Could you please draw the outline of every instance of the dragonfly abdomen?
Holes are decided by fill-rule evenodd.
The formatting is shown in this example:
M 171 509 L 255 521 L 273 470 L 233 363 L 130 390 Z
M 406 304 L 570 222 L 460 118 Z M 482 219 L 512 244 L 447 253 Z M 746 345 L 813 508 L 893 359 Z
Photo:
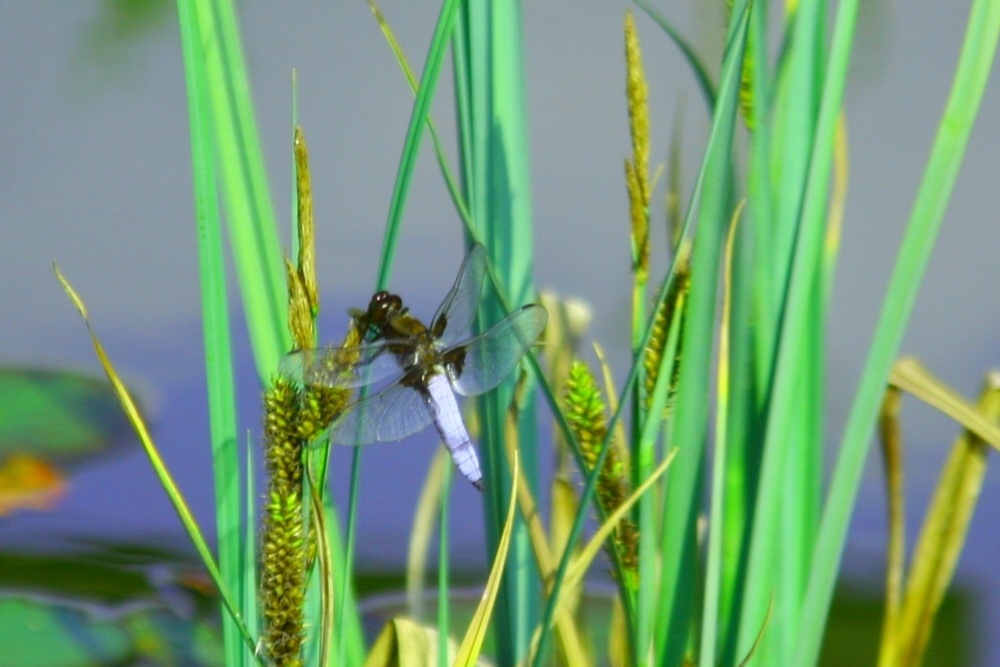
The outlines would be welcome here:
M 449 450 L 453 461 L 460 471 L 477 489 L 482 490 L 482 476 L 476 452 L 461 416 L 453 390 L 445 374 L 433 374 L 426 384 L 430 395 L 427 399 L 428 408 L 432 413 L 435 426 L 445 445 Z

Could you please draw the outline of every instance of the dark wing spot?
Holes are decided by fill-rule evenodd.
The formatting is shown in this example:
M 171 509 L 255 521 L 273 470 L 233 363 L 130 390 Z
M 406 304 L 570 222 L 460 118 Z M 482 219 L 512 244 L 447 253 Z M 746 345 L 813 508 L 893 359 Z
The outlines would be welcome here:
M 461 377 L 464 368 L 464 364 L 466 357 L 466 348 L 462 345 L 449 350 L 443 355 L 444 361 L 453 371 L 454 377 Z

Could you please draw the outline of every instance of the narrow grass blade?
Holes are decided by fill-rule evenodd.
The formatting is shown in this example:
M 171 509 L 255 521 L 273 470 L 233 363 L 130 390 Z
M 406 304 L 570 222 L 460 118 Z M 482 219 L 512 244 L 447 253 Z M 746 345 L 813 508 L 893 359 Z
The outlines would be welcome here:
M 693 71 L 699 87 L 709 109 L 714 109 L 716 98 L 716 92 L 705 65 L 698 56 L 693 47 L 683 37 L 673 24 L 651 7 L 649 3 L 644 0 L 634 0 L 635 4 L 643 10 L 653 21 L 657 23 L 677 46 Z
M 547 610 L 543 622 L 536 628 L 526 664 L 538 664 L 544 645 L 540 640 L 548 634 L 550 618 L 556 626 L 567 619 L 566 608 L 573 590 L 581 584 L 588 570 L 621 519 L 626 516 L 640 499 L 664 474 L 674 459 L 677 450 L 671 452 L 651 474 L 649 478 L 642 483 L 616 511 L 609 516 L 590 540 L 577 555 L 563 557 L 568 559 L 565 576 L 557 580 L 560 586 L 551 588 L 551 611 Z
M 330 646 L 331 638 L 342 639 L 341 635 L 334 635 L 334 596 L 332 556 L 330 546 L 330 539 L 326 523 L 322 497 L 319 490 L 310 483 L 307 490 L 311 510 L 308 515 L 311 520 L 316 546 L 316 554 L 321 592 L 320 597 L 320 616 L 318 620 L 319 635 L 317 645 L 317 665 L 327 665 L 332 654 Z
M 438 594 L 437 617 L 437 633 L 439 638 L 450 638 L 450 559 L 449 536 L 450 497 L 452 486 L 453 465 L 445 465 L 443 475 L 439 506 L 438 531 L 439 538 L 438 545 Z M 437 661 L 438 667 L 448 667 L 449 656 L 444 643 L 438 642 Z
M 838 118 L 833 147 L 833 179 L 826 237 L 824 245 L 824 257 L 823 261 L 824 273 L 823 279 L 824 285 L 823 291 L 824 299 L 828 300 L 832 288 L 834 271 L 839 250 L 844 211 L 848 188 L 849 172 L 849 152 L 847 124 L 843 111 Z
M 338 585 L 336 589 L 337 598 L 335 604 L 339 609 L 345 609 L 348 605 L 354 571 L 354 563 L 357 510 L 360 493 L 360 467 L 361 447 L 355 447 L 352 453 L 349 481 L 345 537 L 343 543 L 343 550 L 338 561 Z M 348 617 L 342 612 L 338 619 L 337 636 L 346 636 Z M 346 647 L 342 643 L 336 664 L 342 664 Z
M 616 390 L 611 367 L 607 360 L 606 354 L 600 344 L 595 342 L 593 346 L 594 352 L 602 371 L 602 380 L 604 384 L 604 392 L 607 397 L 609 409 L 613 412 L 619 411 L 620 396 Z M 628 455 L 628 448 L 622 444 L 628 442 L 624 426 L 619 420 L 612 439 L 615 447 L 619 447 L 624 456 Z M 668 347 L 666 357 L 671 358 L 670 352 L 674 352 Z M 682 307 L 674 311 L 679 313 Z M 669 377 L 669 373 L 664 377 Z
M 365 644 L 360 613 L 354 595 L 351 571 L 341 564 L 347 563 L 346 546 L 344 541 L 340 539 L 342 532 L 337 514 L 326 496 L 324 502 L 325 523 L 329 538 L 330 561 L 333 565 L 330 572 L 334 594 L 334 624 L 337 629 L 334 635 L 335 644 L 332 648 L 328 667 L 346 667 L 363 664 L 365 659 Z
M 671 321 L 670 321 L 660 369 L 654 387 L 651 406 L 648 414 L 643 437 L 652 437 L 656 432 L 645 433 L 648 429 L 652 429 L 658 414 L 662 414 L 665 408 L 669 386 L 677 381 L 679 377 L 678 364 L 682 355 L 679 350 L 687 305 L 687 294 L 684 288 L 680 287 L 676 294 Z M 657 589 L 654 596 L 656 601 L 656 618 L 668 617 L 673 600 L 671 592 L 665 588 L 667 582 L 655 568 Z M 653 644 L 653 655 L 658 656 L 664 654 L 669 630 L 668 624 L 658 622 L 654 629 Z M 669 542 L 668 531 L 656 525 L 658 543 L 656 547 L 659 553 L 666 553 L 675 546 Z M 669 422 L 662 427 L 665 432 L 663 447 L 669 450 L 674 446 L 668 437 L 673 425 Z M 661 489 L 657 489 L 661 499 L 664 495 Z M 665 520 L 661 514 L 660 521 Z M 644 574 L 641 568 L 640 577 Z
M 582 581 L 587 571 L 620 520 L 627 515 L 632 508 L 669 468 L 678 453 L 675 449 L 654 469 L 650 475 L 629 497 L 615 512 L 609 515 L 605 521 L 586 544 L 578 556 L 573 558 L 569 568 L 563 589 L 574 586 Z
M 257 570 L 256 566 L 257 550 L 257 533 L 258 527 L 256 507 L 259 500 L 257 493 L 255 466 L 256 461 L 254 443 L 248 435 L 245 456 L 246 483 L 244 488 L 245 498 L 245 508 L 244 541 L 242 545 L 240 568 L 242 579 L 241 597 L 240 602 L 246 625 L 250 628 L 259 628 L 259 622 L 257 598 Z M 237 659 L 231 663 L 242 667 L 251 663 L 251 657 L 246 651 L 240 650 Z

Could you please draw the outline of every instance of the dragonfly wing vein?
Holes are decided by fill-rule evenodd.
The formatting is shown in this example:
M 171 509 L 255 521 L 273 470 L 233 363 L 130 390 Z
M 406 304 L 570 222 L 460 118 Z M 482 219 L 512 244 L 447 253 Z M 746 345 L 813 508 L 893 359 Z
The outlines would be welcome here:
M 302 385 L 314 384 L 331 387 L 351 388 L 369 385 L 400 374 L 401 368 L 399 360 L 389 349 L 390 341 L 379 341 L 354 347 L 332 347 L 292 351 L 280 361 L 279 375 Z M 394 342 L 395 347 L 407 346 L 407 342 Z
M 446 347 L 454 344 L 470 330 L 475 319 L 482 290 L 486 269 L 485 249 L 479 244 L 475 244 L 467 254 L 455 283 L 439 307 L 431 322 L 431 330 L 441 334 L 440 341 Z M 440 318 L 444 318 L 444 332 L 437 332 Z
M 330 431 L 331 442 L 340 445 L 362 445 L 377 442 L 390 442 L 399 440 L 425 428 L 433 419 L 426 402 L 420 392 L 399 380 L 375 395 L 366 397 L 350 406 L 334 421 Z
M 543 307 L 532 304 L 523 307 L 512 313 L 485 333 L 473 339 L 463 346 L 465 354 L 460 372 L 453 373 L 451 378 L 454 390 L 463 395 L 478 395 L 495 387 L 507 377 L 541 333 L 547 321 L 547 314 Z

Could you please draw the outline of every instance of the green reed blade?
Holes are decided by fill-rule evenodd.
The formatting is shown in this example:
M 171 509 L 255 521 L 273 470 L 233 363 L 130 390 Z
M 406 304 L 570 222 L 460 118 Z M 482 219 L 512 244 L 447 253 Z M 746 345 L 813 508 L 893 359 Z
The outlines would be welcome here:
M 207 93 L 209 97 L 218 154 L 217 166 L 222 183 L 228 229 L 244 308 L 259 377 L 264 385 L 283 354 L 289 350 L 289 336 L 286 324 L 284 272 L 267 181 L 264 160 L 255 124 L 249 83 L 244 66 L 234 10 L 229 0 L 200 0 L 195 14 L 202 40 Z
M 913 208 L 866 364 L 845 430 L 829 491 L 810 568 L 811 577 L 801 614 L 810 621 L 804 624 L 798 640 L 795 664 L 815 664 L 819 652 L 824 624 L 820 622 L 827 614 L 862 470 L 880 402 L 879 398 L 893 363 L 964 154 L 966 146 L 996 54 L 1000 25 L 1000 0 L 976 0 L 972 5 L 966 34 L 950 95 Z M 843 81 L 857 6 L 856 0 L 850 0 L 839 6 L 829 79 Z M 835 99 L 824 99 L 824 112 L 821 116 L 820 129 L 832 128 L 840 103 L 839 89 Z
M 730 217 L 733 132 L 737 115 L 741 73 L 748 25 L 749 1 L 735 7 L 721 77 L 721 84 L 702 170 L 688 218 L 697 212 L 698 220 L 691 265 L 692 280 L 683 337 L 684 360 L 681 365 L 671 443 L 680 450 L 677 459 L 668 472 L 665 514 L 665 541 L 675 546 L 663 555 L 660 593 L 669 599 L 669 617 L 659 619 L 658 623 L 666 627 L 666 633 L 658 638 L 656 660 L 662 664 L 679 664 L 687 646 L 695 606 L 697 562 L 696 520 L 700 508 L 705 442 L 707 431 L 710 372 L 717 300 L 716 288 L 724 236 Z M 684 235 L 690 233 L 690 219 L 685 225 Z
M 723 529 L 725 522 L 725 476 L 728 465 L 727 439 L 728 435 L 728 404 L 731 394 L 729 380 L 731 357 L 730 345 L 731 339 L 736 337 L 730 324 L 732 311 L 733 277 L 733 249 L 741 213 L 743 209 L 742 203 L 737 209 L 727 235 L 724 258 L 722 295 L 722 310 L 719 326 L 720 333 L 718 375 L 716 394 L 717 406 L 711 474 L 709 514 L 705 562 L 705 589 L 701 625 L 699 664 L 703 667 L 711 667 L 716 664 L 717 641 L 719 629 L 719 609 L 721 604 Z
M 237 426 L 226 285 L 225 265 L 216 176 L 216 161 L 206 67 L 205 41 L 196 14 L 207 12 L 208 6 L 182 0 L 177 4 L 187 84 L 202 301 L 203 331 L 214 479 L 216 520 L 220 571 L 226 585 L 240 601 L 242 616 L 250 622 L 255 618 L 256 602 L 254 595 L 248 593 L 244 568 L 241 524 L 243 501 L 240 492 L 240 456 L 237 445 Z M 233 619 L 223 613 L 224 647 L 227 664 L 246 664 L 248 657 Z M 252 560 L 247 564 L 250 574 L 254 571 Z
M 505 298 L 515 307 L 533 300 L 531 221 L 531 191 L 523 80 L 521 18 L 518 2 L 506 0 L 485 5 L 470 3 L 464 5 L 453 43 L 461 157 L 466 199 L 477 228 L 474 235 L 486 245 L 493 276 L 499 280 L 496 292 L 484 298 L 478 325 L 485 329 L 505 315 Z M 510 665 L 526 656 L 537 617 L 538 583 L 524 521 L 518 518 L 511 537 L 511 548 L 493 620 L 500 665 Z M 483 434 L 481 445 L 485 482 L 484 497 L 488 550 L 497 553 L 512 481 L 503 452 L 504 420 L 513 392 L 513 378 L 478 400 Z M 537 436 L 533 401 L 527 401 L 519 410 L 518 430 L 521 466 L 533 494 L 537 497 Z
M 761 477 L 741 480 L 747 495 L 732 504 L 744 504 L 732 517 L 728 532 L 731 549 L 749 538 L 751 547 L 744 579 L 732 572 L 730 584 L 743 592 L 741 605 L 733 610 L 738 637 L 729 636 L 723 653 L 729 661 L 745 653 L 758 636 L 763 618 L 773 599 L 774 621 L 758 645 L 759 655 L 779 663 L 788 661 L 801 619 L 798 612 L 807 578 L 806 567 L 816 528 L 821 471 L 821 395 L 823 300 L 821 284 L 811 278 L 822 252 L 826 222 L 825 194 L 806 216 L 802 210 L 808 179 L 822 81 L 819 66 L 825 41 L 825 2 L 802 3 L 788 18 L 787 37 L 769 91 L 758 85 L 754 105 L 766 105 L 756 120 L 753 148 L 761 154 L 752 159 L 757 172 L 751 174 L 753 223 L 760 254 L 753 269 L 755 325 L 752 330 L 754 359 L 761 376 L 758 396 L 747 394 L 745 410 L 767 413 L 754 432 L 766 427 L 763 450 L 744 438 L 733 450 L 743 450 L 748 457 L 733 463 L 747 470 L 759 470 Z M 799 304 L 793 306 L 787 296 L 792 289 L 799 289 Z M 779 355 L 790 353 L 777 367 Z M 775 368 L 784 375 L 770 376 Z M 753 515 L 753 525 L 744 524 Z

